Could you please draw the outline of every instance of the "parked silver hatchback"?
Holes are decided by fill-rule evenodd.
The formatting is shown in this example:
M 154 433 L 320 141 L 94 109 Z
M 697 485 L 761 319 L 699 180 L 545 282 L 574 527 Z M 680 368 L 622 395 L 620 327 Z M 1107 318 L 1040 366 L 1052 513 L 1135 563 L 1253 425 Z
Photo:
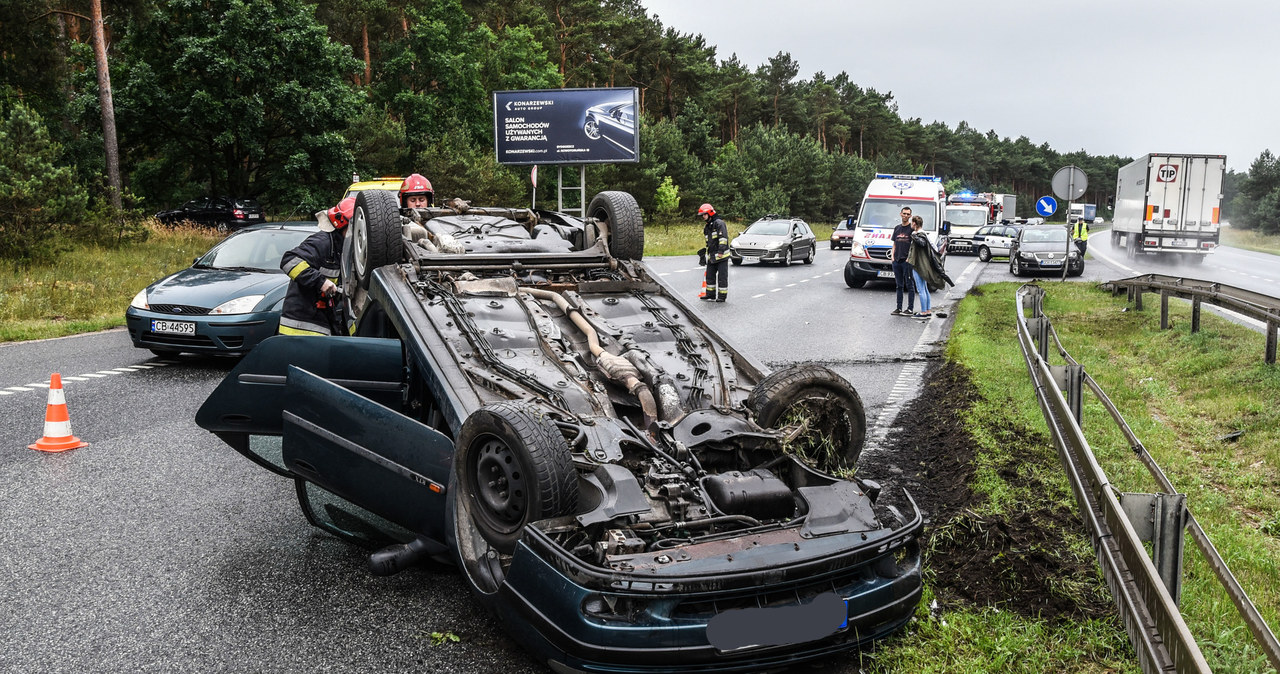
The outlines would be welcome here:
M 988 262 L 993 257 L 1007 257 L 1013 243 L 1022 227 L 1013 225 L 990 225 L 979 228 L 972 237 L 973 248 L 981 261 Z
M 806 222 L 798 218 L 789 218 L 771 214 L 752 223 L 743 234 L 730 241 L 731 262 L 739 266 L 744 260 L 753 259 L 762 262 L 777 262 L 787 267 L 794 261 L 802 261 L 806 264 L 812 264 L 816 253 L 816 237 Z

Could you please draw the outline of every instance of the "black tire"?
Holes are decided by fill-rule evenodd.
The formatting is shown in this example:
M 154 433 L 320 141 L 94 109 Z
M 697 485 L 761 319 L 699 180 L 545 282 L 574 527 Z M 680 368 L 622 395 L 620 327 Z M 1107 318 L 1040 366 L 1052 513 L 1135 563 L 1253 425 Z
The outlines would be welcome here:
M 380 267 L 400 262 L 403 255 L 402 230 L 398 198 L 395 193 L 381 190 L 363 190 L 357 197 L 352 219 L 350 224 L 353 250 L 353 271 L 359 286 L 367 290 L 373 270 Z
M 864 287 L 866 283 L 866 279 L 857 278 L 852 266 L 852 261 L 846 264 L 844 271 L 844 277 L 847 287 L 856 289 Z
M 1079 269 L 1073 270 L 1068 267 L 1067 276 L 1072 277 L 1077 277 L 1082 276 L 1084 269 L 1082 265 Z
M 786 251 L 785 255 L 781 262 L 781 266 L 788 267 L 792 265 L 793 259 L 793 249 L 789 246 Z
M 776 428 L 797 424 L 802 419 L 810 423 L 810 429 L 787 448 L 812 467 L 827 472 L 854 469 L 865 441 L 866 431 L 865 411 L 860 396 L 851 384 L 842 377 L 824 366 L 810 364 L 794 366 L 773 372 L 760 381 L 745 402 L 761 427 Z
M 557 426 L 535 406 L 523 403 L 502 402 L 484 406 L 470 415 L 461 427 L 456 442 L 455 464 L 460 490 L 456 497 L 461 499 L 477 530 L 492 547 L 503 553 L 512 553 L 525 525 L 541 519 L 572 514 L 578 504 L 578 483 L 567 443 Z
M 743 264 L 743 258 L 739 257 L 731 257 L 730 259 L 732 264 L 736 266 Z
M 816 252 L 816 243 L 811 245 L 807 256 L 804 260 L 804 264 L 808 265 L 812 265 L 814 263 Z
M 1021 277 L 1023 274 L 1021 266 L 1018 261 L 1016 256 L 1012 255 L 1010 257 L 1010 273 L 1016 277 Z
M 619 259 L 642 260 L 644 250 L 644 228 L 641 210 L 631 194 L 621 191 L 603 191 L 594 196 L 588 205 L 587 216 L 604 222 L 607 233 L 607 245 L 611 255 Z
M 992 257 L 990 250 L 987 246 L 980 246 L 978 250 L 978 259 L 985 263 L 990 261 Z

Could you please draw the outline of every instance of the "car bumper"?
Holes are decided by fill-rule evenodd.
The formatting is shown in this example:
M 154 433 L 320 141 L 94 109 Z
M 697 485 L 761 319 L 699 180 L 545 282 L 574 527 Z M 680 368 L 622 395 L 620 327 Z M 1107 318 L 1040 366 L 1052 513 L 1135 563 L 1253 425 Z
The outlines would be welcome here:
M 194 316 L 162 313 L 130 307 L 126 310 L 126 326 L 135 347 L 163 351 L 235 355 L 246 353 L 263 340 L 277 333 L 279 321 L 279 311 L 263 311 L 246 314 L 226 315 L 202 315 Z M 195 334 L 177 334 L 157 333 L 152 331 L 152 320 L 182 321 L 195 323 Z
M 1037 260 L 1031 260 L 1024 258 L 1019 258 L 1019 262 L 1023 270 L 1030 273 L 1041 272 L 1061 272 L 1063 268 L 1061 261 Z M 1082 271 L 1084 263 L 1082 259 L 1078 257 L 1068 263 L 1068 270 L 1073 272 L 1078 271 Z
M 847 269 L 854 279 L 863 281 L 882 280 L 893 281 L 894 277 L 891 262 L 887 260 L 860 258 L 851 258 L 847 264 Z
M 832 249 L 852 249 L 853 237 L 842 237 L 840 238 L 834 238 L 830 240 L 830 245 Z
M 971 239 L 957 238 L 952 238 L 948 240 L 947 249 L 948 253 L 971 253 L 975 251 L 975 247 Z
M 529 546 L 528 534 L 516 551 L 498 602 L 502 620 L 520 642 L 560 672 L 751 672 L 781 668 L 853 648 L 890 634 L 911 619 L 922 594 L 919 545 L 913 535 L 896 548 L 858 557 L 856 562 L 809 577 L 796 577 L 777 582 L 763 572 L 754 587 L 695 591 L 663 583 L 615 582 L 609 590 L 588 589 L 571 571 L 563 571 Z M 847 625 L 828 635 L 801 643 L 720 652 L 709 640 L 708 626 L 718 615 L 745 607 L 795 606 L 806 603 L 819 593 L 833 593 L 848 601 Z M 613 595 L 620 606 L 638 607 L 624 619 L 585 614 L 588 602 L 602 604 L 604 595 Z M 786 572 L 774 569 L 773 578 L 785 578 Z

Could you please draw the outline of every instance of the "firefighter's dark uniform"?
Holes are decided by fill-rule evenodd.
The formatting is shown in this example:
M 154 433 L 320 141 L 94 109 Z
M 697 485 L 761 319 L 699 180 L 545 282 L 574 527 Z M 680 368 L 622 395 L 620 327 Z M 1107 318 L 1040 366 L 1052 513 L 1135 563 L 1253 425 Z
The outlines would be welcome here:
M 706 239 L 706 292 L 705 299 L 713 299 L 720 302 L 726 301 L 727 297 L 729 260 L 730 256 L 727 227 L 724 221 L 717 215 L 712 215 L 706 222 L 704 229 L 704 235 Z
M 348 335 L 347 329 L 341 316 L 340 302 L 320 295 L 325 279 L 337 283 L 340 269 L 344 229 L 333 231 L 321 231 L 311 235 L 298 246 L 284 254 L 281 261 L 281 268 L 291 279 L 283 305 L 278 332 L 284 335 L 311 335 L 315 336 Z

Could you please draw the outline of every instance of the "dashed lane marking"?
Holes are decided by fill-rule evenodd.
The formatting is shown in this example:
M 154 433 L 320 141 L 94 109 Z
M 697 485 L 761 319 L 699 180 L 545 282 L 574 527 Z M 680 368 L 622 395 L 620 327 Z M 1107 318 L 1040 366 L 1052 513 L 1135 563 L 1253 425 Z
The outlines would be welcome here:
M 114 370 L 105 370 L 103 371 L 98 371 L 97 374 L 104 375 L 109 375 L 120 374 Z
M 66 376 L 61 378 L 65 381 L 69 381 L 78 382 L 87 381 L 89 380 L 82 377 L 72 376 Z
M 762 297 L 766 294 L 765 293 L 762 293 L 754 295 L 750 298 L 754 299 L 757 298 Z
M 796 283 L 791 283 L 789 284 L 788 284 L 784 287 L 793 287 L 797 285 Z
M 771 289 L 770 292 L 778 292 L 783 289 L 781 288 L 773 288 L 775 289 Z
M 0 395 L 14 395 L 15 393 L 16 392 L 5 390 L 0 390 Z
M 81 383 L 114 375 L 133 373 L 138 373 L 155 368 L 168 366 L 175 363 L 171 361 L 155 361 L 131 366 L 124 366 L 96 372 L 84 373 L 73 376 L 69 375 L 61 377 L 64 383 Z M 10 386 L 0 390 L 0 395 L 12 395 L 16 393 L 47 390 L 50 385 L 50 381 L 29 383 L 18 386 Z
M 78 376 L 82 377 L 97 378 L 102 378 L 106 376 L 101 374 L 95 373 L 86 373 Z
M 17 386 L 7 387 L 6 391 L 7 390 L 17 392 L 28 392 L 32 390 L 32 389 Z
M 43 388 L 48 388 L 50 383 L 29 383 L 24 385 L 28 387 Z

